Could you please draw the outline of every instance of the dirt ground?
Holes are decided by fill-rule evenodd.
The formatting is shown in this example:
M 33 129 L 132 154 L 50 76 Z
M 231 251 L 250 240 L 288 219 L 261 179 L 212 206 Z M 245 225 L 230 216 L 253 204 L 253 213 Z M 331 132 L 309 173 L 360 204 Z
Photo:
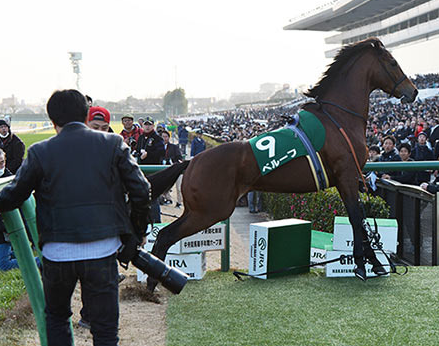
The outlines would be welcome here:
M 126 275 L 126 279 L 120 284 L 120 311 L 119 334 L 121 346 L 164 346 L 166 334 L 166 311 L 170 294 L 167 290 L 159 286 L 158 295 L 160 302 L 156 303 L 142 299 L 142 294 L 145 290 L 145 285 L 137 282 L 136 269 L 131 266 L 127 272 L 119 266 L 120 272 Z M 81 346 L 92 345 L 92 337 L 89 331 L 78 326 L 79 312 L 82 306 L 78 284 L 72 300 L 73 314 L 72 318 L 74 329 L 75 346 Z M 239 236 L 231 226 L 230 237 L 230 268 L 248 268 L 248 250 L 244 246 Z M 20 341 L 20 345 L 33 346 L 40 345 L 38 335 L 34 321 L 30 320 L 25 327 L 24 339 Z M 219 270 L 221 266 L 220 251 L 214 251 L 206 253 L 207 270 Z M 14 318 L 21 313 L 29 314 L 30 310 L 29 301 L 25 302 L 15 309 L 22 310 L 14 312 L 10 318 Z M 174 207 L 175 203 L 171 206 L 162 206 L 162 213 L 181 215 L 182 210 Z M 162 216 L 162 222 L 172 222 L 174 218 L 167 216 Z

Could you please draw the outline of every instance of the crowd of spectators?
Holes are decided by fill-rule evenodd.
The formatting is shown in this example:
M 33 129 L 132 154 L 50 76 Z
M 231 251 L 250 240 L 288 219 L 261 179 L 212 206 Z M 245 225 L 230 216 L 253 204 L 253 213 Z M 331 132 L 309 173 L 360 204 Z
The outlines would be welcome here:
M 375 92 L 371 94 L 369 114 L 366 131 L 367 144 L 374 154 L 373 160 L 381 161 L 396 160 L 403 160 L 399 154 L 402 147 L 404 161 L 415 160 L 437 160 L 439 156 L 439 96 L 416 101 L 410 104 L 403 104 L 387 99 L 387 95 L 382 92 Z M 285 123 L 283 116 L 293 114 L 299 110 L 300 106 L 289 106 L 262 107 L 256 108 L 248 107 L 217 113 L 206 120 L 192 120 L 184 124 L 193 129 L 199 129 L 205 134 L 223 142 L 246 140 L 265 132 L 282 127 Z M 384 173 L 384 178 L 399 180 L 404 183 L 419 184 L 432 181 L 436 177 L 428 172 L 420 172 L 416 175 L 393 171 L 392 175 Z M 439 87 L 439 74 L 426 74 L 424 75 L 416 75 L 412 80 L 419 89 L 435 88 Z

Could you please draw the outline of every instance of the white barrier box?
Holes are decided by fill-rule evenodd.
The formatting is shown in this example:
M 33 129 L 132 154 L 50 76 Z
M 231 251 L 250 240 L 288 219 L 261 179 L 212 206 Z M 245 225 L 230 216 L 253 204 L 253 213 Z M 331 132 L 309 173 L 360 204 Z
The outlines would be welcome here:
M 225 250 L 225 235 L 226 227 L 224 223 L 217 223 L 209 228 L 201 231 L 195 234 L 185 238 L 172 245 L 168 251 L 168 254 L 179 254 L 199 252 L 219 250 Z M 152 249 L 158 233 L 162 228 L 166 227 L 169 223 L 161 223 L 159 224 L 155 224 L 151 232 L 151 226 L 148 226 L 145 248 L 147 251 L 151 251 Z
M 309 265 L 310 256 L 311 234 L 311 222 L 297 219 L 286 219 L 274 221 L 250 224 L 250 229 L 249 244 L 250 248 L 249 269 L 249 274 L 261 274 L 266 272 L 275 271 L 286 267 L 297 266 L 305 266 Z M 257 276 L 257 278 L 263 279 L 294 274 L 309 272 L 309 267 L 286 272 Z
M 348 217 L 335 217 L 334 226 L 333 250 L 342 251 L 353 251 L 353 234 L 352 227 L 349 221 Z M 398 223 L 396 219 L 376 219 L 378 227 L 378 232 L 381 236 L 380 241 L 383 250 L 395 253 L 397 252 Z M 367 219 L 373 230 L 374 228 L 374 219 L 369 218 Z M 378 250 L 375 247 L 374 250 Z
M 320 263 L 326 261 L 326 250 L 332 250 L 333 234 L 328 233 L 319 231 L 311 230 L 311 239 L 310 260 L 310 264 L 315 264 Z M 324 264 L 319 266 L 315 266 L 315 268 L 324 268 Z
M 189 276 L 188 280 L 201 280 L 204 276 L 206 272 L 206 257 L 204 252 L 200 253 L 182 254 L 170 254 L 168 253 L 165 259 L 165 263 L 170 266 L 178 269 L 185 273 Z M 137 269 L 137 281 L 142 282 L 146 282 L 148 275 Z
M 326 277 L 355 277 L 354 271 L 355 265 L 352 251 L 326 251 L 326 260 L 331 260 L 340 257 L 341 255 L 350 256 L 344 260 L 326 264 Z M 390 269 L 390 267 L 385 265 L 389 264 L 384 254 L 380 251 L 375 251 L 377 258 L 385 267 L 384 267 L 388 272 Z M 369 277 L 378 276 L 372 272 L 372 265 L 366 263 L 366 267 L 365 265 L 367 276 Z M 385 275 L 388 276 L 389 274 Z

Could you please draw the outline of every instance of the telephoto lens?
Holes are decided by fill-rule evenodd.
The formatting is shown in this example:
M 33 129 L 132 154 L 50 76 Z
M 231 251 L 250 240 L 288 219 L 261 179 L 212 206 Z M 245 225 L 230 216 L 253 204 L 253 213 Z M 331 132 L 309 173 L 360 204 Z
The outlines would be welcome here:
M 158 258 L 142 249 L 140 249 L 136 256 L 131 259 L 133 265 L 154 279 L 158 280 L 164 287 L 170 291 L 175 294 L 179 294 L 183 288 L 186 284 L 188 279 L 187 275 L 181 271 L 175 268 L 171 267 L 167 265 L 162 261 Z

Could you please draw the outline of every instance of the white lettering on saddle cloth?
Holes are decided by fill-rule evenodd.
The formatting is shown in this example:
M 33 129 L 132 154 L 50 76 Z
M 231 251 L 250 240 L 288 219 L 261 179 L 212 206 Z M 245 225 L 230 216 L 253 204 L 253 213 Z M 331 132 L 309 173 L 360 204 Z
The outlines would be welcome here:
M 295 157 L 297 153 L 295 148 L 287 152 L 287 155 L 285 155 L 278 160 L 273 159 L 272 161 L 265 164 L 262 170 L 263 174 L 264 173 L 268 170 L 270 171 L 278 167 L 282 161 L 286 159 L 290 156 L 291 159 Z M 258 146 L 259 140 L 256 144 L 256 147 L 261 150 Z M 275 140 L 272 136 L 273 142 L 275 142 Z M 271 156 L 269 155 L 269 157 L 273 157 Z

